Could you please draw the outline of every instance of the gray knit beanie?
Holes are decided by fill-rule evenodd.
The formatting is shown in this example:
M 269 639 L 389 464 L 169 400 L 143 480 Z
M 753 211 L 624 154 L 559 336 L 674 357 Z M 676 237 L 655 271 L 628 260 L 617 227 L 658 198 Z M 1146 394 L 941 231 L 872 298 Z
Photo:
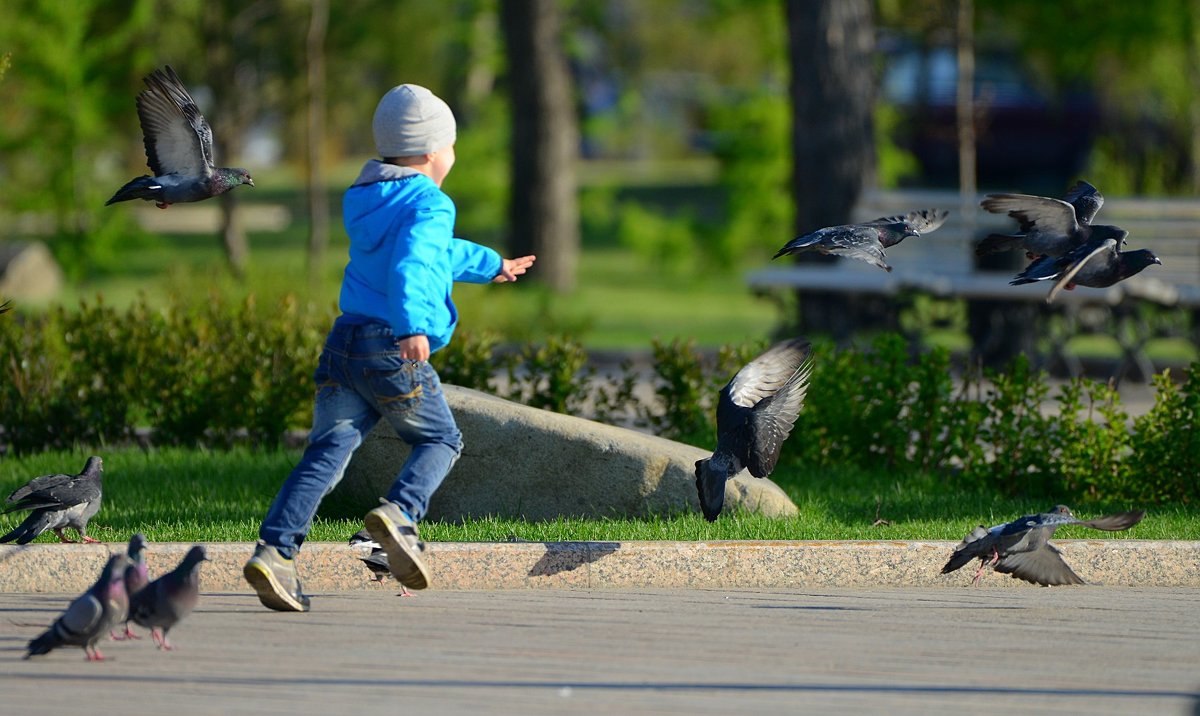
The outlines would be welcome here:
M 384 158 L 426 154 L 444 148 L 456 141 L 456 122 L 450 107 L 428 89 L 414 84 L 403 84 L 389 90 L 378 103 L 373 120 L 373 132 L 378 152 Z

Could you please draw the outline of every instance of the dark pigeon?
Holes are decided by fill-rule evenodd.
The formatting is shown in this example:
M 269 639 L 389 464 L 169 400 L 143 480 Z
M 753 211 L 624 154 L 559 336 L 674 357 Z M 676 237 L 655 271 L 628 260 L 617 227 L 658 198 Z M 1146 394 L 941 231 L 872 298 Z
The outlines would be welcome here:
M 1083 580 L 1065 563 L 1059 550 L 1048 543 L 1058 526 L 1077 524 L 1100 530 L 1117 531 L 1128 529 L 1142 520 L 1146 513 L 1140 510 L 1112 514 L 1090 520 L 1078 520 L 1067 506 L 1060 505 L 1046 513 L 1024 516 L 1014 521 L 989 528 L 978 526 L 958 545 L 942 570 L 943 575 L 957 570 L 976 558 L 980 558 L 980 566 L 972 582 L 977 585 L 986 566 L 993 566 L 995 571 L 1042 586 L 1084 584 Z
M 48 630 L 28 643 L 26 658 L 46 654 L 56 648 L 64 646 L 78 646 L 83 648 L 88 661 L 99 661 L 105 658 L 96 645 L 99 640 L 126 617 L 129 604 L 123 578 L 127 557 L 118 554 L 109 558 L 98 580 L 87 592 L 75 599 Z
M 128 562 L 123 576 L 127 594 L 132 598 L 140 592 L 149 583 L 147 566 L 145 562 L 144 551 L 146 544 L 145 538 L 140 532 L 131 537 L 126 554 Z M 123 635 L 111 634 L 114 640 L 136 639 L 140 638 L 133 633 L 129 624 L 131 617 L 126 617 Z
M 124 185 L 105 205 L 136 199 L 155 201 L 159 208 L 167 208 L 170 204 L 199 201 L 219 195 L 241 184 L 255 185 L 245 168 L 215 168 L 211 128 L 172 67 L 167 66 L 162 70 L 156 70 L 143 79 L 148 88 L 137 96 L 137 107 L 148 164 L 154 175 L 138 177 Z
M 192 612 L 199 598 L 199 567 L 201 562 L 207 560 L 206 551 L 202 545 L 196 545 L 191 548 L 177 567 L 172 571 L 153 581 L 131 598 L 129 608 L 129 618 L 140 626 L 151 629 L 151 635 L 160 649 L 172 650 L 167 635 L 170 629 Z
M 883 217 L 864 223 L 823 228 L 791 240 L 774 255 L 773 259 L 784 255 L 815 251 L 824 254 L 831 254 L 865 261 L 890 272 L 893 268 L 885 262 L 885 249 L 898 244 L 909 236 L 916 237 L 933 231 L 942 225 L 949 214 L 944 210 L 929 209 L 910 212 L 904 215 Z
M 756 477 L 769 477 L 777 462 L 783 442 L 787 438 L 802 407 L 812 367 L 810 358 L 811 346 L 806 340 L 796 338 L 776 344 L 742 368 L 721 391 L 717 408 L 717 445 L 712 456 L 695 462 L 696 485 L 703 514 L 708 521 L 715 521 L 722 510 L 727 480 L 746 468 Z
M 0 543 L 14 542 L 25 545 L 47 530 L 53 530 L 61 542 L 73 542 L 64 536 L 63 531 L 67 526 L 76 530 L 83 542 L 98 542 L 85 534 L 87 523 L 100 509 L 102 494 L 101 477 L 103 460 L 99 457 L 93 456 L 88 459 L 83 471 L 78 475 L 54 474 L 35 478 L 8 496 L 6 513 L 18 510 L 33 510 L 20 525 L 0 538 Z
M 1070 189 L 1063 200 L 1023 194 L 989 194 L 980 205 L 991 213 L 1006 214 L 1018 221 L 1020 232 L 1012 235 L 992 234 L 977 244 L 976 255 L 983 255 L 1018 248 L 1024 249 L 1030 258 L 1045 256 L 1059 257 L 1086 243 L 1112 238 L 1122 242 L 1128 233 L 1116 226 L 1090 224 L 1103 203 L 1103 197 L 1095 187 L 1081 180 Z
M 363 529 L 353 535 L 349 540 L 349 545 L 370 548 L 368 555 L 357 557 L 373 574 L 372 581 L 381 585 L 386 578 L 391 576 L 387 553 L 378 542 L 373 539 L 367 529 Z M 401 591 L 398 596 L 408 597 L 414 595 L 401 583 Z
M 1038 259 L 1009 282 L 1014 286 L 1041 281 L 1052 280 L 1057 281 L 1047 296 L 1047 303 L 1051 302 L 1062 289 L 1071 290 L 1078 285 L 1099 288 L 1107 287 L 1139 273 L 1151 264 L 1161 264 L 1161 260 L 1150 250 L 1119 251 L 1119 241 L 1110 238 L 1087 243 L 1058 258 L 1048 256 Z

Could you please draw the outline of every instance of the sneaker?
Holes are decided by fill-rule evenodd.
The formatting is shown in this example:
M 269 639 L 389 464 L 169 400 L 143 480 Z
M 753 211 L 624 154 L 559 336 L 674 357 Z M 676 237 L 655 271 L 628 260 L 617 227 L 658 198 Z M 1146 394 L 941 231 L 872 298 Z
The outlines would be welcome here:
M 246 580 L 255 590 L 262 604 L 271 610 L 307 612 L 311 601 L 302 592 L 294 560 L 283 557 L 275 548 L 259 541 L 254 554 L 244 567 L 243 573 Z
M 417 590 L 428 588 L 430 580 L 428 570 L 421 557 L 425 545 L 420 541 L 416 524 L 395 504 L 381 498 L 381 506 L 370 511 L 365 518 L 365 525 L 371 536 L 383 548 L 387 555 L 389 568 L 393 577 L 404 586 Z

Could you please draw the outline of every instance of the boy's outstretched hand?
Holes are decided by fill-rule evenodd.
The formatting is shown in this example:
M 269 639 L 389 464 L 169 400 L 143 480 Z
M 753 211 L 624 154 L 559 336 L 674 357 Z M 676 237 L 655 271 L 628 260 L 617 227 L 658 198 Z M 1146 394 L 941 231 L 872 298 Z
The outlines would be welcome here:
M 499 283 L 516 281 L 518 276 L 524 274 L 537 258 L 533 255 L 512 259 L 503 259 L 500 272 L 492 281 Z

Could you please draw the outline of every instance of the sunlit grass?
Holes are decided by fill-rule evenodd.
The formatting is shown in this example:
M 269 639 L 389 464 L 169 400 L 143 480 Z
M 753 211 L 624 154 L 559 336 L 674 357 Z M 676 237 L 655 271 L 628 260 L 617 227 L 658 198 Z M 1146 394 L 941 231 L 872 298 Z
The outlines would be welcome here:
M 1002 499 L 985 493 L 964 493 L 941 489 L 935 479 L 924 477 L 901 478 L 887 471 L 871 472 L 853 469 L 807 473 L 785 468 L 776 473 L 776 480 L 799 506 L 798 517 L 775 519 L 737 512 L 724 515 L 714 524 L 693 513 L 643 519 L 595 519 L 567 518 L 538 522 L 493 518 L 474 519 L 463 524 L 427 522 L 422 525 L 422 536 L 432 541 L 461 542 L 526 541 L 735 540 L 959 540 L 976 524 L 995 524 L 1052 507 L 1049 500 Z M 260 522 L 281 483 L 299 458 L 299 451 L 237 449 L 229 451 L 124 448 L 100 451 L 105 460 L 103 508 L 89 526 L 89 533 L 101 540 L 121 542 L 139 530 L 153 541 L 254 541 Z M 1200 509 L 1174 504 L 1154 508 L 1143 522 L 1127 532 L 1107 533 L 1077 528 L 1060 529 L 1058 537 L 1200 540 Z M 55 472 L 77 472 L 88 454 L 71 450 L 4 459 L 0 464 L 0 491 L 5 495 L 34 476 Z M 343 541 L 362 527 L 361 520 L 317 518 L 309 541 Z M 1071 505 L 1083 517 L 1140 506 L 1119 504 Z M 0 530 L 12 529 L 25 513 L 0 516 Z M 55 541 L 44 534 L 38 541 Z

